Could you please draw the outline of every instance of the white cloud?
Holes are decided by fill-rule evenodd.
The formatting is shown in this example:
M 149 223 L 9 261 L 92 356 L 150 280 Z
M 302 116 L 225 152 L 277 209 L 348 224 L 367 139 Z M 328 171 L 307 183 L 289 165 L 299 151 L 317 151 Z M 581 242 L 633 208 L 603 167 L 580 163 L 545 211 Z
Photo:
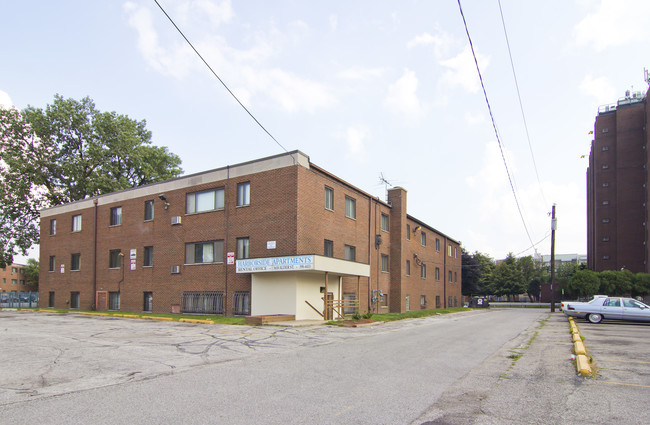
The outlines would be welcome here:
M 384 74 L 385 70 L 384 68 L 368 68 L 354 67 L 339 72 L 336 76 L 343 79 L 352 80 L 367 80 L 380 77 Z
M 418 80 L 414 72 L 405 68 L 403 75 L 393 84 L 389 86 L 387 95 L 382 103 L 389 111 L 403 116 L 406 120 L 414 122 L 420 120 L 426 113 L 426 109 L 422 104 L 418 98 L 416 92 L 418 84 Z
M 347 145 L 346 154 L 346 158 L 352 158 L 362 162 L 366 157 L 365 141 L 370 134 L 369 129 L 364 126 L 352 126 L 347 129 L 345 136 Z
M 650 42 L 650 2 L 643 0 L 603 0 L 594 12 L 589 14 L 575 26 L 575 42 L 579 45 L 591 45 L 597 51 L 601 51 L 609 47 L 616 47 L 631 42 Z
M 606 77 L 594 77 L 589 73 L 582 81 L 579 87 L 582 92 L 595 98 L 599 102 L 604 104 L 605 103 L 612 102 L 616 97 L 616 90 L 615 88 Z
M 465 181 L 470 189 L 467 195 L 475 199 L 476 227 L 468 229 L 468 237 L 463 241 L 466 248 L 471 251 L 477 249 L 488 253 L 496 258 L 503 258 L 509 252 L 518 253 L 525 250 L 531 246 L 514 199 L 497 142 L 491 142 L 486 145 L 482 165 L 474 175 L 467 177 Z M 569 181 L 560 183 L 542 182 L 542 187 L 536 182 L 517 187 L 517 198 L 533 243 L 537 243 L 550 233 L 550 219 L 547 213 L 551 210 L 551 205 L 546 205 L 541 194 L 542 189 L 549 202 L 557 203 L 559 224 L 556 239 L 556 252 L 585 254 L 586 227 L 585 218 L 585 195 L 583 185 Z M 506 149 L 511 175 L 516 174 L 516 158 Z M 548 252 L 549 238 L 537 246 L 539 252 Z M 520 255 L 531 255 L 534 250 L 529 250 Z
M 13 103 L 8 93 L 4 92 L 5 91 L 0 90 L 0 107 L 5 107 L 3 108 L 9 109 L 13 107 Z
M 486 117 L 483 113 L 477 112 L 469 112 L 469 111 L 465 113 L 464 118 L 466 123 L 470 125 L 476 125 L 481 124 L 486 122 Z
M 434 45 L 435 58 L 440 58 L 446 55 L 453 44 L 455 43 L 451 35 L 440 28 L 438 24 L 435 25 L 435 35 L 426 32 L 415 37 L 407 42 L 407 48 L 410 49 L 421 46 Z
M 316 109 L 330 107 L 338 102 L 329 87 L 267 64 L 281 51 L 282 43 L 296 43 L 308 28 L 304 22 L 296 21 L 288 24 L 288 34 L 283 34 L 273 27 L 268 33 L 255 32 L 247 41 L 250 45 L 247 49 L 232 48 L 223 37 L 214 35 L 210 28 L 216 26 L 229 23 L 234 15 L 229 1 L 217 2 L 206 0 L 182 1 L 175 9 L 180 16 L 179 20 L 191 29 L 196 39 L 191 41 L 210 65 L 218 74 L 237 94 L 242 96 L 241 101 L 249 106 L 254 100 L 278 105 L 288 112 L 306 111 L 312 114 Z M 150 9 L 128 1 L 123 5 L 130 24 L 138 32 L 138 48 L 149 65 L 159 73 L 179 79 L 187 79 L 194 70 L 205 70 L 204 65 L 183 39 L 165 43 L 161 42 L 153 23 Z M 200 21 L 206 17 L 211 24 L 207 26 Z M 198 22 L 193 19 L 197 15 Z
M 336 31 L 338 27 L 338 16 L 334 14 L 333 14 L 329 16 L 329 22 L 330 28 L 332 31 Z
M 479 91 L 480 83 L 470 46 L 467 44 L 463 51 L 451 59 L 443 60 L 438 63 L 447 69 L 441 79 L 440 84 L 452 87 L 459 86 L 469 92 L 474 93 Z M 484 73 L 490 62 L 488 58 L 476 52 L 477 59 L 482 73 Z

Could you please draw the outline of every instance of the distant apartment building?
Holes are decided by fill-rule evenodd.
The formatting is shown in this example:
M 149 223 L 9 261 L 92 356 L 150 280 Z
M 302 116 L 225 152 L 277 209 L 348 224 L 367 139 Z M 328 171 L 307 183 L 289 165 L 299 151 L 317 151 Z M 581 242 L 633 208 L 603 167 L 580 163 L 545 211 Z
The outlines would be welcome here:
M 41 306 L 84 309 L 246 315 L 288 314 L 300 319 L 325 319 L 358 311 L 398 312 L 459 306 L 461 295 L 461 248 L 459 242 L 407 213 L 407 191 L 398 187 L 388 190 L 388 201 L 380 200 L 312 163 L 304 153 L 295 151 L 66 204 L 41 211 L 40 274 Z
M 28 286 L 25 271 L 26 265 L 15 263 L 0 269 L 0 293 L 11 292 L 31 291 L 34 288 Z
M 648 272 L 648 223 L 650 219 L 648 205 L 648 135 L 647 126 L 650 114 L 647 103 L 647 93 L 637 92 L 633 93 L 629 92 L 615 104 L 600 106 L 596 118 L 587 174 L 588 267 L 595 271 L 628 269 L 634 272 Z

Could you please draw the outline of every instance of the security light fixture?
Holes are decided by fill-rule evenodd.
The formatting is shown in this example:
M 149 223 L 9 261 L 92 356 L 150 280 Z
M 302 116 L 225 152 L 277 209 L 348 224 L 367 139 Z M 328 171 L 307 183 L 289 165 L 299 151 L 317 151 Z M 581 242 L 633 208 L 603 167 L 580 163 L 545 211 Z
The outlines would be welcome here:
M 164 208 L 165 210 L 168 209 L 169 205 L 170 205 L 168 201 L 167 200 L 166 196 L 163 194 L 159 194 L 158 197 L 162 200 L 164 204 Z

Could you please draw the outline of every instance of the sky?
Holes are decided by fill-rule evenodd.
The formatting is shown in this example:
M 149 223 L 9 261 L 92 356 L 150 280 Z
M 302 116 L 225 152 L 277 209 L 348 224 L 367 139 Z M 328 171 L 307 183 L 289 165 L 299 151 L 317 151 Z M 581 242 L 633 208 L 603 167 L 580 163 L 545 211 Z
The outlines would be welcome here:
M 646 0 L 551 0 L 544 2 L 513 0 L 462 0 L 461 4 L 490 105 L 488 109 L 457 1 L 405 0 L 400 1 L 196 0 L 158 0 L 214 71 L 278 143 L 257 125 L 189 46 L 153 0 L 107 1 L 70 0 L 55 2 L 26 0 L 0 3 L 0 105 L 46 107 L 57 94 L 77 100 L 89 95 L 100 111 L 115 111 L 146 122 L 154 143 L 180 156 L 185 175 L 299 149 L 314 163 L 380 199 L 386 199 L 386 187 L 401 186 L 408 191 L 408 213 L 461 243 L 468 252 L 479 251 L 498 259 L 512 253 L 518 256 L 550 253 L 551 207 L 557 204 L 556 254 L 586 254 L 586 172 L 593 127 L 599 106 L 616 102 L 627 90 L 647 92 L 644 67 L 650 68 L 650 3 Z

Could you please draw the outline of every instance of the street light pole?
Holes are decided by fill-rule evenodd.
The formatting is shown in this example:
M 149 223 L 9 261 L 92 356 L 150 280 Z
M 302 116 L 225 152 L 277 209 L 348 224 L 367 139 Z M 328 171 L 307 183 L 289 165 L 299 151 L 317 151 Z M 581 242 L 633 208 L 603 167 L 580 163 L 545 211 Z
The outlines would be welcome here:
M 555 233 L 557 226 L 557 222 L 555 214 L 556 212 L 556 206 L 557 205 L 553 204 L 552 209 L 552 218 L 551 241 L 551 254 L 550 263 L 550 293 L 551 291 L 550 300 L 551 305 L 550 308 L 550 312 L 555 312 L 554 287 L 555 271 L 555 260 L 554 256 L 555 252 Z

